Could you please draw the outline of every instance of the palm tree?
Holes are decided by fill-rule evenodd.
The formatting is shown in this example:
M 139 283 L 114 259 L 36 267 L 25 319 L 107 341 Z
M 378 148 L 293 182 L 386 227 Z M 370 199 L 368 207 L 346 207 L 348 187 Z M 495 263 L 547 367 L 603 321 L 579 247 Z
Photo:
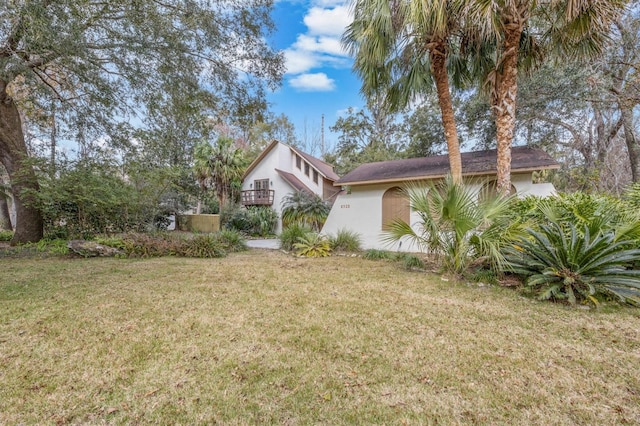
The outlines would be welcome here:
M 343 36 L 343 44 L 355 58 L 354 68 L 362 80 L 362 90 L 366 97 L 376 96 L 380 91 L 385 92 L 391 109 L 401 109 L 431 88 L 431 78 L 435 84 L 448 150 L 451 171 L 454 181 L 459 182 L 463 179 L 459 143 L 451 99 L 447 67 L 452 41 L 451 37 L 459 22 L 462 2 L 454 0 L 435 0 L 427 2 L 418 0 L 352 0 L 354 19 Z
M 208 188 L 208 182 L 212 173 L 210 165 L 210 159 L 213 153 L 213 148 L 210 143 L 205 141 L 195 146 L 194 151 L 194 163 L 193 170 L 197 181 L 201 191 L 201 195 L 198 198 L 196 212 L 196 214 L 200 214 L 202 206 L 202 196 Z
M 540 2 L 533 0 L 471 0 L 464 9 L 468 28 L 472 29 L 471 38 L 486 46 L 487 41 L 493 45 L 494 58 L 486 58 L 487 49 L 480 48 L 481 53 L 475 60 L 485 64 L 491 63 L 491 71 L 483 73 L 484 83 L 489 90 L 497 129 L 497 186 L 499 193 L 508 194 L 511 186 L 511 148 L 514 136 L 516 107 L 518 67 L 526 58 L 525 52 L 550 53 L 554 51 L 562 56 L 577 57 L 588 57 L 598 55 L 603 49 L 611 24 L 624 8 L 625 0 L 552 0 L 548 2 Z M 537 38 L 533 36 L 534 30 L 540 34 Z
M 393 221 L 386 232 L 384 238 L 385 242 L 394 243 L 405 239 L 437 257 L 446 271 L 461 274 L 473 263 L 487 264 L 496 272 L 502 270 L 505 262 L 502 250 L 508 243 L 521 235 L 522 225 L 510 217 L 508 213 L 513 197 L 483 197 L 449 177 L 437 184 L 428 186 L 410 186 L 405 189 L 409 199 L 411 208 L 419 217 L 418 227 L 414 227 L 400 219 Z
M 235 146 L 232 139 L 225 137 L 220 137 L 213 147 L 211 155 L 209 159 L 209 165 L 211 172 L 211 180 L 219 201 L 220 209 L 225 205 L 232 191 L 233 183 L 241 178 L 244 170 L 244 158 L 243 151 Z

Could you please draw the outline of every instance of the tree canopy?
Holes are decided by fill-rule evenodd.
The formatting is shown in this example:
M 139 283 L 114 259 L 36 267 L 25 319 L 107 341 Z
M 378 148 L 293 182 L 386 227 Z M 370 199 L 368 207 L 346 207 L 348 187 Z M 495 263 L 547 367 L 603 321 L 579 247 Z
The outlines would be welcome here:
M 249 109 L 263 107 L 265 86 L 278 84 L 283 71 L 282 55 L 267 44 L 265 35 L 274 28 L 269 14 L 273 3 L 269 0 L 174 0 L 160 1 L 114 0 L 107 2 L 95 0 L 17 0 L 3 2 L 0 11 L 0 101 L 0 159 L 9 175 L 18 218 L 14 240 L 20 242 L 38 240 L 42 234 L 41 216 L 23 195 L 23 189 L 38 189 L 37 178 L 26 160 L 27 154 L 20 115 L 33 110 L 48 112 L 54 104 L 59 118 L 66 124 L 66 137 L 78 142 L 105 137 L 112 143 L 131 140 L 116 137 L 123 125 L 153 119 L 155 111 L 171 103 L 174 109 L 188 108 L 197 99 L 202 111 L 215 118 L 241 116 Z M 185 135 L 176 135 L 174 143 Z

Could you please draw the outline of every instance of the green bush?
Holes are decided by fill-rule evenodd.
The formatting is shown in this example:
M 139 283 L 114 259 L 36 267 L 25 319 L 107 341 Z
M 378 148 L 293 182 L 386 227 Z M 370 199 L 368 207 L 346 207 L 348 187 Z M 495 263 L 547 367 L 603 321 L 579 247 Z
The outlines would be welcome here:
M 299 238 L 297 243 L 294 244 L 294 248 L 297 255 L 303 257 L 326 257 L 330 255 L 331 249 L 328 239 L 322 235 L 314 232 L 310 232 Z
M 539 230 L 528 229 L 528 236 L 506 250 L 507 265 L 512 272 L 526 277 L 526 285 L 538 293 L 540 299 L 553 299 L 566 300 L 573 305 L 579 302 L 598 303 L 597 295 L 612 295 L 625 302 L 640 304 L 640 270 L 631 269 L 632 265 L 640 260 L 640 249 L 635 248 L 633 241 L 616 238 L 616 233 L 611 230 L 592 234 L 586 224 L 580 233 L 573 223 L 561 223 L 551 220 L 548 225 L 539 225 Z
M 318 195 L 310 193 L 306 191 L 298 191 L 290 194 L 285 197 L 282 202 L 282 217 L 283 227 L 287 227 L 294 224 L 299 224 L 309 227 L 316 232 L 320 232 L 327 218 L 330 211 L 330 207 L 328 203 L 322 200 Z
M 501 249 L 522 232 L 520 222 L 511 220 L 509 206 L 514 197 L 482 197 L 478 200 L 478 195 L 468 187 L 456 182 L 449 176 L 444 180 L 427 188 L 420 186 L 410 186 L 404 190 L 410 202 L 412 211 L 419 216 L 419 230 L 414 229 L 409 223 L 399 219 L 389 224 L 384 238 L 387 243 L 395 243 L 406 239 L 426 251 L 434 255 L 445 271 L 461 275 L 473 264 L 482 263 L 495 270 L 499 270 L 505 261 Z
M 368 260 L 391 260 L 395 259 L 396 255 L 395 253 L 383 250 L 371 249 L 366 250 L 363 257 Z
M 418 257 L 418 256 L 410 254 L 403 254 L 405 255 L 398 257 L 403 267 L 408 270 L 418 269 L 423 270 L 425 267 L 423 260 Z
M 221 244 L 224 250 L 228 252 L 236 252 L 245 251 L 248 249 L 246 241 L 240 232 L 235 230 L 230 230 L 224 229 L 214 234 Z
M 281 249 L 288 251 L 294 250 L 294 245 L 303 237 L 308 233 L 313 232 L 310 228 L 306 226 L 298 224 L 292 224 L 285 228 L 280 235 L 280 245 Z
M 1 232 L 0 230 L 0 241 L 6 242 L 10 241 L 13 237 L 13 231 L 2 230 Z
M 228 205 L 221 211 L 221 226 L 225 229 L 232 229 L 244 233 L 248 235 L 265 237 L 274 234 L 278 219 L 278 215 L 272 208 L 265 206 L 253 206 L 246 208 L 236 205 Z
M 226 252 L 223 247 L 223 244 L 219 238 L 214 234 L 210 234 L 206 235 L 198 235 L 191 239 L 184 242 L 179 254 L 186 257 L 203 258 L 218 258 L 226 256 Z
M 359 234 L 355 232 L 344 229 L 340 229 L 335 236 L 328 236 L 332 251 L 360 252 L 361 248 L 361 239 Z

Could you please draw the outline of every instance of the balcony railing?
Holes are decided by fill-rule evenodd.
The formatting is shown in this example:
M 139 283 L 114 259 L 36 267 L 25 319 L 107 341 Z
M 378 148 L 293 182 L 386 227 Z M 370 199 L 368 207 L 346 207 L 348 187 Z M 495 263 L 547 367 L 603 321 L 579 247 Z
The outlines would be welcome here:
M 245 206 L 260 205 L 272 205 L 274 198 L 274 190 L 248 190 L 244 191 L 241 191 L 241 204 Z

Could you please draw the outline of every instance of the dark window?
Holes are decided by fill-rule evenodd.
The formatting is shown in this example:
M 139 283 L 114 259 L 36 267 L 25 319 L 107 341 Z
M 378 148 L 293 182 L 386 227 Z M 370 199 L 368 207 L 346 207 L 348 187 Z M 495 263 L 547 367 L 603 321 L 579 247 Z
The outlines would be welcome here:
M 306 176 L 309 176 L 310 168 L 309 164 L 305 162 L 305 166 L 304 169 Z
M 318 172 L 315 170 L 313 170 L 313 179 L 314 183 L 318 184 Z
M 296 156 L 296 167 L 299 169 L 301 169 L 301 157 L 297 155 Z

